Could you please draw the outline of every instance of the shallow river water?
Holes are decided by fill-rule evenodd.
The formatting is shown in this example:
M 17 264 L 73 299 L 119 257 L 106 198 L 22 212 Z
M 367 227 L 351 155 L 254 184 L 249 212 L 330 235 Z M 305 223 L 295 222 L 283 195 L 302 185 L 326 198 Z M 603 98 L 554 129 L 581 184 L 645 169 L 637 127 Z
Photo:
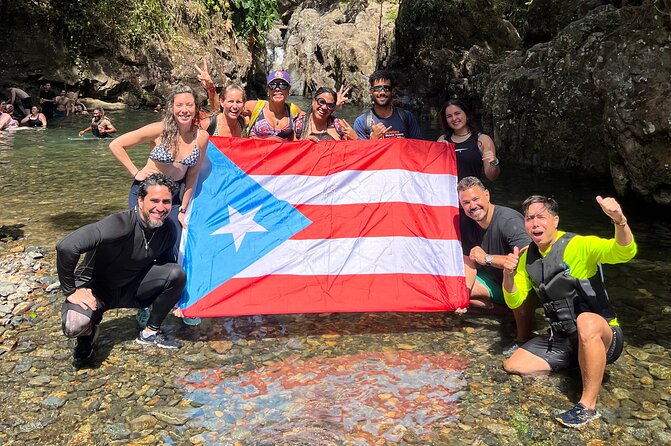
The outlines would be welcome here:
M 502 369 L 502 350 L 513 341 L 514 323 L 508 318 L 437 313 L 406 313 L 286 315 L 211 319 L 196 327 L 187 327 L 171 316 L 165 325 L 186 344 L 178 353 L 143 349 L 132 342 L 137 332 L 133 311 L 123 310 L 106 315 L 92 367 L 75 371 L 70 364 L 71 344 L 59 331 L 59 292 L 37 294 L 40 302 L 29 321 L 0 333 L 0 444 L 83 444 L 330 445 L 413 444 L 459 445 L 484 444 L 586 444 L 590 445 L 671 444 L 669 401 L 671 397 L 671 292 L 671 238 L 668 221 L 659 210 L 635 203 L 625 203 L 625 210 L 639 246 L 639 254 L 630 264 L 605 267 L 607 287 L 622 324 L 627 345 L 621 358 L 608 368 L 598 404 L 603 418 L 581 432 L 563 428 L 554 422 L 552 415 L 571 406 L 581 392 L 578 372 L 533 378 L 509 377 Z M 0 232 L 24 238 L 0 245 L 6 260 L 0 266 L 0 274 L 9 274 L 9 246 L 45 246 L 45 263 L 53 270 L 55 241 L 67 232 L 124 208 L 131 179 L 102 141 L 76 139 L 77 131 L 89 125 L 85 117 L 73 117 L 50 123 L 48 130 L 22 130 L 0 139 Z M 534 173 L 507 165 L 502 160 L 503 174 L 490 188 L 494 202 L 515 208 L 531 193 L 552 194 L 560 203 L 561 229 L 610 237 L 613 228 L 594 200 L 595 194 L 612 195 L 612 188 L 606 179 L 568 173 Z M 157 114 L 141 111 L 108 112 L 121 133 L 157 119 Z M 146 146 L 131 152 L 139 164 L 148 155 Z M 425 135 L 437 136 L 437 128 L 424 122 Z M 344 113 L 351 123 L 359 109 L 346 108 Z M 545 330 L 542 317 L 537 314 L 537 331 Z

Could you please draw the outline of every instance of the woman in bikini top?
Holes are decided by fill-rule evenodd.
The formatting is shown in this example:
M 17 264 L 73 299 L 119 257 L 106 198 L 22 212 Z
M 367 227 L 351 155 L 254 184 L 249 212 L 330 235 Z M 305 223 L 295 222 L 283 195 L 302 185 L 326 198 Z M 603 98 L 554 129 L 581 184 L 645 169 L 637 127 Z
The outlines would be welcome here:
M 290 93 L 291 81 L 289 74 L 285 71 L 277 70 L 270 72 L 267 78 L 267 83 L 268 101 L 264 104 L 263 108 L 254 121 L 250 123 L 249 137 L 259 139 L 270 139 L 284 141 L 290 141 L 295 139 L 294 119 L 303 112 L 295 105 L 295 115 L 292 116 L 291 106 L 285 102 Z M 253 113 L 258 101 L 247 101 L 245 104 L 245 109 L 248 114 L 253 117 Z
M 156 122 L 120 136 L 110 143 L 110 149 L 114 155 L 134 179 L 129 195 L 129 207 L 135 207 L 137 203 L 137 194 L 139 183 L 153 173 L 160 172 L 178 182 L 184 183 L 184 194 L 180 197 L 179 193 L 174 196 L 170 218 L 179 229 L 185 225 L 184 215 L 192 193 L 203 158 L 206 152 L 209 136 L 206 132 L 200 130 L 197 121 L 199 103 L 193 90 L 187 86 L 177 86 L 168 97 L 162 122 Z M 147 162 L 143 168 L 136 167 L 127 152 L 131 148 L 149 142 L 151 149 Z

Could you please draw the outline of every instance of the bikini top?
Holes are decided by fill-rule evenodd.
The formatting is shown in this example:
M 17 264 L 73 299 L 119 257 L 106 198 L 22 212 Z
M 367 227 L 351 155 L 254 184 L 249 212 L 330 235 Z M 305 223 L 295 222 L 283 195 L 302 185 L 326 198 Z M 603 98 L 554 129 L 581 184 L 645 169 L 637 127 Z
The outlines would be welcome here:
M 166 164 L 171 164 L 177 162 L 187 167 L 191 167 L 196 165 L 199 159 L 200 153 L 197 143 L 195 144 L 193 149 L 189 156 L 176 162 L 166 143 L 162 142 L 153 147 L 149 155 L 150 159 L 156 162 Z
M 291 115 L 289 106 L 285 105 L 289 119 L 288 125 L 282 129 L 278 129 L 272 126 L 266 119 L 262 112 L 258 118 L 253 124 L 249 132 L 249 137 L 265 138 L 274 136 L 287 141 L 292 140 L 294 135 L 294 123 Z

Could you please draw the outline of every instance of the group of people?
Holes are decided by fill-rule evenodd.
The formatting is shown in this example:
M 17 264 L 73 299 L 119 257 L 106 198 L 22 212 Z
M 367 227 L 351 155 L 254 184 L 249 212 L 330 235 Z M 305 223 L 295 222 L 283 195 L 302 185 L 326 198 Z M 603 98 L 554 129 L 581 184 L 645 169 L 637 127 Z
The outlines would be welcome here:
M 87 106 L 78 98 L 72 99 L 67 96 L 65 88 L 57 94 L 48 81 L 40 90 L 39 97 L 39 105 L 33 103 L 32 97 L 23 89 L 11 86 L 8 90 L 8 100 L 0 105 L 0 130 L 20 126 L 46 128 L 49 120 L 68 116 L 72 114 L 88 115 Z
M 287 101 L 292 81 L 286 70 L 271 71 L 267 78 L 267 100 L 247 100 L 243 87 L 229 83 L 218 96 L 206 65 L 197 73 L 217 114 L 203 117 L 196 93 L 188 86 L 177 86 L 168 97 L 162 120 L 120 136 L 110 143 L 110 149 L 132 178 L 127 210 L 76 230 L 57 244 L 58 272 L 67 299 L 63 306 L 63 330 L 67 337 L 76 337 L 75 361 L 83 361 L 91 356 L 103 312 L 113 308 L 149 309 L 136 341 L 165 348 L 179 348 L 179 342 L 161 331 L 161 325 L 171 310 L 179 317 L 181 312 L 173 309 L 182 294 L 186 279 L 183 269 L 175 263 L 181 229 L 186 225 L 185 214 L 203 160 L 210 135 L 278 140 L 343 140 L 423 137 L 413 113 L 393 105 L 394 77 L 384 69 L 369 76 L 372 107 L 357 118 L 352 126 L 332 113 L 346 102 L 347 87 L 338 92 L 325 86 L 317 89 L 306 112 Z M 580 368 L 584 387 L 579 403 L 556 417 L 565 426 L 578 427 L 597 418 L 596 401 L 606 364 L 616 360 L 623 350 L 622 332 L 603 284 L 601 263 L 623 263 L 634 257 L 637 248 L 623 211 L 615 199 L 596 197 L 596 202 L 614 225 L 614 239 L 607 240 L 592 236 L 581 236 L 559 230 L 558 204 L 551 198 L 533 194 L 523 202 L 522 212 L 494 204 L 482 180 L 494 181 L 502 172 L 493 139 L 478 130 L 467 106 L 461 100 L 449 100 L 438 115 L 445 133 L 438 139 L 455 151 L 459 181 L 457 186 L 466 284 L 471 298 L 471 307 L 512 312 L 517 325 L 516 343 L 505 352 L 504 370 L 523 375 Z M 533 332 L 537 297 L 551 326 L 548 334 L 536 336 Z M 151 150 L 144 166 L 135 165 L 127 150 L 148 142 Z M 86 257 L 76 268 L 81 255 Z

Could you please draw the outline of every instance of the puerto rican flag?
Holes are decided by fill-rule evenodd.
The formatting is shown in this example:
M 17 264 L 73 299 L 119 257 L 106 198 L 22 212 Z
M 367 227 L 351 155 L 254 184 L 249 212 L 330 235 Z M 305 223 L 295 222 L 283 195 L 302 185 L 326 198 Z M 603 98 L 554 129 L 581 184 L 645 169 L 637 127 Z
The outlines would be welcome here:
M 369 140 L 365 141 L 280 142 L 233 138 L 212 137 L 188 213 L 188 228 L 182 233 L 183 265 L 187 275 L 187 286 L 180 305 L 187 317 L 212 317 L 266 314 L 330 312 L 430 311 L 449 311 L 468 306 L 458 222 L 457 175 L 454 151 L 448 144 L 404 139 Z

